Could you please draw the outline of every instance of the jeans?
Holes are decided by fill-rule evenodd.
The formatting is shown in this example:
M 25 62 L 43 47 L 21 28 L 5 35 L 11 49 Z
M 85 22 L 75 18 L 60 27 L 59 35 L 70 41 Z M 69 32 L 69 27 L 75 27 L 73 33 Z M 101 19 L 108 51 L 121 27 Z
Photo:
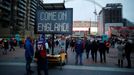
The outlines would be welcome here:
M 31 57 L 27 57 L 26 60 L 26 69 L 27 75 L 29 75 L 31 71 L 31 67 L 32 59 Z
M 46 75 L 48 75 L 48 63 L 47 59 L 43 61 L 38 60 L 40 61 L 37 62 L 37 69 L 38 75 L 42 75 L 41 74 L 42 69 L 44 73 Z
M 75 64 L 78 64 L 78 57 L 79 59 L 79 64 L 82 65 L 82 53 L 76 53 L 76 60 Z

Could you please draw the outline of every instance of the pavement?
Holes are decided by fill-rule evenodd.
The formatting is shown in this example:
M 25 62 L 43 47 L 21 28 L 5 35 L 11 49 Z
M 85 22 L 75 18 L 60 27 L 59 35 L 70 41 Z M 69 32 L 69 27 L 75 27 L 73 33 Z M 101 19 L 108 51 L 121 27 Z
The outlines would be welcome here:
M 126 59 L 124 59 L 124 64 L 123 68 L 119 68 L 117 65 L 117 50 L 114 48 L 110 48 L 109 54 L 106 54 L 106 63 L 100 63 L 99 54 L 98 52 L 97 63 L 93 62 L 91 58 L 91 54 L 89 55 L 89 59 L 86 59 L 86 55 L 84 51 L 83 56 L 83 65 L 75 65 L 75 52 L 72 52 L 69 47 L 68 52 L 68 62 L 64 67 L 63 65 L 62 70 L 58 67 L 60 66 L 54 67 L 49 69 L 49 75 L 54 75 L 56 74 L 61 75 L 65 74 L 63 75 L 90 75 L 88 74 L 95 75 L 114 75 L 112 74 L 119 75 L 134 75 L 134 53 L 132 53 L 131 58 L 132 68 L 130 69 L 124 67 L 128 65 L 127 64 Z M 0 75 L 8 75 L 12 74 L 17 75 L 15 74 L 20 75 L 24 75 L 25 73 L 25 63 L 24 52 L 25 50 L 23 48 L 15 47 L 16 50 L 14 51 L 9 52 L 9 50 L 7 55 L 3 55 L 2 52 L 1 48 L 0 51 Z M 34 74 L 32 75 L 37 75 L 36 66 L 36 65 L 33 61 L 32 66 L 32 70 L 34 70 Z M 59 48 L 55 48 L 56 51 Z

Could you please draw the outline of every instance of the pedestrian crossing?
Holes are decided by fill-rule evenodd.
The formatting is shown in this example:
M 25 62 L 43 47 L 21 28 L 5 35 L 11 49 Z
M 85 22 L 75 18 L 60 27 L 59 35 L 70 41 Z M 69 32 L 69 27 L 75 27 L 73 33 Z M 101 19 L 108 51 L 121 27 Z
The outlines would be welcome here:
M 134 69 L 133 68 L 129 69 L 127 68 L 123 68 L 109 67 L 105 67 L 91 66 L 77 65 L 66 65 L 62 67 L 62 69 L 66 69 L 79 70 L 84 70 L 97 71 L 107 71 L 120 72 L 134 72 Z M 24 66 L 27 64 L 23 62 L 21 62 L 23 63 L 19 62 L 2 62 L 1 61 L 0 66 Z M 31 66 L 36 67 L 34 66 L 38 66 L 34 63 L 32 63 Z M 61 67 L 56 67 L 59 68 Z

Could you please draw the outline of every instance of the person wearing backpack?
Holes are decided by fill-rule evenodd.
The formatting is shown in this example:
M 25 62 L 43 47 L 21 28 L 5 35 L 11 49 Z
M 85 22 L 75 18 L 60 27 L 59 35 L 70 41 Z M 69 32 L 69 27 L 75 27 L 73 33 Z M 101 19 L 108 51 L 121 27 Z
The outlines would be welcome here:
M 81 39 L 79 37 L 76 41 L 75 46 L 76 57 L 75 58 L 75 64 L 77 65 L 78 64 L 82 65 L 83 64 L 82 61 L 83 48 L 83 43 Z M 78 60 L 79 60 L 79 61 L 78 62 Z
M 48 65 L 47 54 L 46 41 L 43 37 L 40 37 L 36 42 L 36 51 L 35 56 L 37 64 L 37 69 L 38 75 L 41 75 L 41 71 L 43 70 L 45 75 L 48 75 Z
M 29 36 L 28 38 L 27 36 L 24 47 L 25 48 L 25 52 L 26 66 L 26 75 L 29 75 L 34 72 L 31 70 L 31 66 L 29 65 L 31 65 L 34 53 L 34 49 Z
M 10 41 L 10 50 L 8 51 L 13 51 L 11 50 L 15 51 L 13 38 L 11 38 Z

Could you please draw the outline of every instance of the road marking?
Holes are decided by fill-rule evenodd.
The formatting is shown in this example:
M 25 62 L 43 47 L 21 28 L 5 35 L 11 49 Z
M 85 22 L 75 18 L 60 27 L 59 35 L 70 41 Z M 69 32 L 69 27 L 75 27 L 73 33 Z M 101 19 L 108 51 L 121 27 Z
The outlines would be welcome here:
M 81 66 L 71 65 L 67 65 L 62 68 L 67 69 L 72 69 L 85 70 L 92 70 L 97 71 L 95 70 L 102 71 L 113 71 L 116 72 L 114 71 L 121 72 L 134 72 L 134 69 L 121 68 L 117 68 L 107 67 L 101 67 L 87 66 Z
M 133 67 L 132 69 L 124 68 L 120 68 L 106 67 L 99 67 L 91 66 L 87 66 L 73 65 L 66 65 L 61 68 L 63 69 L 68 69 L 81 70 L 86 70 L 99 71 L 108 71 L 121 72 L 134 72 L 134 71 Z M 14 62 L 0 62 L 0 66 L 6 66 L 4 65 L 9 66 L 25 66 L 26 64 L 27 63 L 22 63 L 18 62 L 20 63 Z M 35 67 L 36 65 L 37 67 L 36 63 L 32 63 L 31 66 Z M 58 68 L 60 68 L 59 66 Z
M 2 65 L 9 66 L 25 66 L 26 64 L 27 63 L 17 62 L 0 62 L 0 66 L 4 66 Z M 36 63 L 32 63 L 31 66 L 36 66 Z

